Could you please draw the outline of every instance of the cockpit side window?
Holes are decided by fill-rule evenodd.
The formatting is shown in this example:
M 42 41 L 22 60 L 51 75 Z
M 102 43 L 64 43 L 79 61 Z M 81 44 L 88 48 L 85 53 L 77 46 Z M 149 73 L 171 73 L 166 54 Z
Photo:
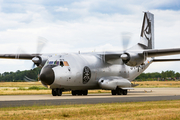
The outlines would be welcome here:
M 60 66 L 63 67 L 64 65 L 63 61 L 60 61 Z
M 49 64 L 52 65 L 53 63 L 53 61 L 49 61 Z
M 59 65 L 60 62 L 56 60 L 57 61 L 48 61 L 47 60 L 46 65 Z
M 68 62 L 63 60 L 58 61 L 58 60 L 54 61 L 48 61 L 47 60 L 46 65 L 60 65 L 61 67 L 65 66 L 69 66 Z
M 45 65 L 48 65 L 49 61 L 47 60 Z
M 64 66 L 69 66 L 68 62 L 66 61 L 62 61 L 64 62 Z
M 54 65 L 59 65 L 59 61 L 54 61 Z

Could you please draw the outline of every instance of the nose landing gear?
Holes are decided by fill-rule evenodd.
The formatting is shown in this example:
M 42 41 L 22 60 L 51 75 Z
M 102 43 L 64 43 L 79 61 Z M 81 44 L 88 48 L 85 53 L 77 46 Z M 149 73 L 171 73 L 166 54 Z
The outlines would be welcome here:
M 62 94 L 62 90 L 58 88 L 54 88 L 56 89 L 52 89 L 52 95 L 55 96 L 61 96 Z

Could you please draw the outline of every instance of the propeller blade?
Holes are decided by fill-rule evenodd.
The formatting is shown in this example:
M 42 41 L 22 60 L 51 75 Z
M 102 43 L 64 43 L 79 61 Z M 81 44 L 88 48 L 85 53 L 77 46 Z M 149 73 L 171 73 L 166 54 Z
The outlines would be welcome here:
M 37 54 L 40 53 L 41 53 L 42 49 L 43 49 L 47 42 L 47 39 L 46 39 L 42 37 L 38 37 L 37 44 L 37 52 L 36 50 Z
M 35 63 L 33 63 L 32 68 L 33 70 L 35 67 Z
M 123 51 L 125 51 L 127 49 L 130 42 L 130 41 L 132 34 L 129 32 L 123 32 L 122 34 L 121 32 L 122 38 Z

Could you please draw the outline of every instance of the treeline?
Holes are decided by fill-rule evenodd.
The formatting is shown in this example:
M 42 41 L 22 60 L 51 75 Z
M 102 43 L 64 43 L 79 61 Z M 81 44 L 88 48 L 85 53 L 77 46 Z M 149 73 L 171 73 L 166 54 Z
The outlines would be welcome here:
M 134 80 L 138 81 L 152 81 L 156 80 L 160 81 L 175 80 L 179 80 L 180 78 L 180 73 L 170 70 L 166 71 L 162 71 L 161 73 L 156 72 L 152 73 L 143 73 Z
M 0 72 L 0 82 L 14 82 L 29 81 L 37 81 L 38 79 L 38 75 L 40 72 L 40 68 L 36 68 L 34 69 L 22 71 L 18 70 L 15 72 L 5 72 L 1 74 Z
M 13 82 L 30 81 L 37 81 L 38 79 L 38 75 L 40 72 L 40 68 L 36 68 L 34 69 L 22 71 L 17 70 L 16 72 L 5 72 L 1 74 L 0 72 L 0 82 Z M 156 72 L 152 73 L 143 73 L 134 80 L 138 81 L 157 81 L 157 80 L 159 81 L 174 80 L 180 79 L 180 73 L 170 70 L 168 71 L 163 71 L 160 73 Z

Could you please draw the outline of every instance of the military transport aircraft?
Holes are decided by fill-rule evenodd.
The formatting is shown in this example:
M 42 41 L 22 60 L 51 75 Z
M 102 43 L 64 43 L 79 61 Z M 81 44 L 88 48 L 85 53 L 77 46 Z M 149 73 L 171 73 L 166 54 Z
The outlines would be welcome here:
M 72 91 L 72 95 L 88 95 L 88 90 L 99 89 L 111 90 L 112 95 L 127 95 L 127 90 L 132 89 L 131 81 L 141 74 L 152 62 L 171 61 L 177 61 L 180 59 L 155 59 L 154 57 L 171 55 L 180 54 L 180 48 L 166 49 L 154 49 L 154 15 L 149 12 L 144 12 L 144 16 L 143 20 L 142 29 L 140 35 L 140 42 L 132 47 L 121 52 L 105 52 L 99 53 L 101 52 L 83 53 L 74 53 L 52 54 L 0 54 L 0 58 L 15 59 L 21 59 L 32 60 L 34 64 L 41 68 L 42 68 L 40 73 L 39 78 L 42 84 L 46 87 L 52 89 L 52 96 L 61 96 L 63 91 Z

